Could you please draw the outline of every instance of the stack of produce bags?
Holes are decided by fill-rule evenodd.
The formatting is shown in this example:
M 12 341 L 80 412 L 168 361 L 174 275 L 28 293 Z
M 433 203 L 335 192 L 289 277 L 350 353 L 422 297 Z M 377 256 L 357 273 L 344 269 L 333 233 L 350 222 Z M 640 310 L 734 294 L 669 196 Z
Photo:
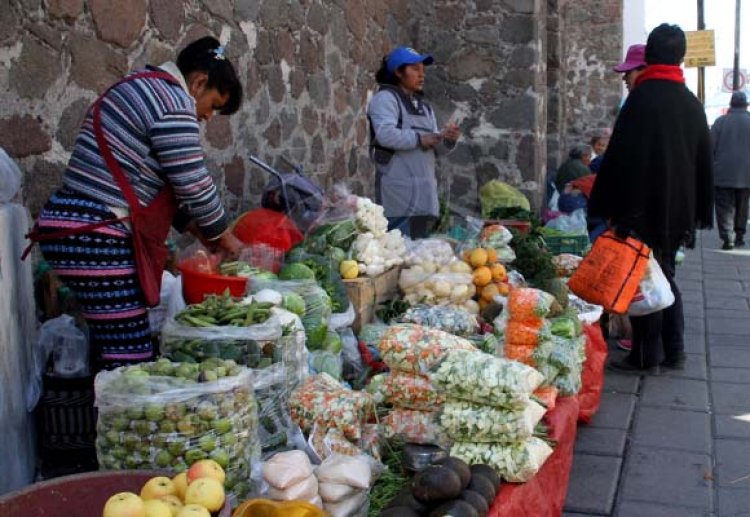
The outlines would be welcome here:
M 532 395 L 545 379 L 537 370 L 518 362 L 492 356 L 478 351 L 454 350 L 447 353 L 445 358 L 434 370 L 432 377 L 434 383 L 448 398 L 438 418 L 442 432 L 454 442 L 450 454 L 463 460 L 470 464 L 485 463 L 493 467 L 506 480 L 512 482 L 524 482 L 533 477 L 552 452 L 551 446 L 533 434 L 546 409 L 533 400 Z
M 491 326 L 481 325 L 476 315 L 471 312 L 464 307 L 446 306 L 434 306 L 418 305 L 407 310 L 400 319 L 403 323 L 411 323 L 438 329 L 448 333 L 468 339 L 475 347 L 488 353 L 495 353 L 497 345 L 497 339 L 491 330 Z
M 575 395 L 581 390 L 583 365 L 586 359 L 586 338 L 583 332 L 583 327 L 577 315 L 573 310 L 569 309 L 564 315 L 550 320 L 550 331 L 552 335 L 552 341 L 554 345 L 547 361 L 550 366 L 556 369 L 558 373 L 551 384 L 558 389 L 561 395 L 566 396 Z
M 308 457 L 303 451 L 294 450 L 278 453 L 263 464 L 263 479 L 268 485 L 266 495 L 269 499 L 282 501 L 299 500 L 307 501 L 322 508 L 323 503 L 319 493 L 319 485 L 312 466 Z
M 375 478 L 372 468 L 373 460 L 365 455 L 354 456 L 335 454 L 327 458 L 316 470 L 316 474 L 318 481 L 319 493 L 323 501 L 323 507 L 331 517 L 349 517 L 360 514 L 368 502 L 368 491 Z
M 384 436 L 389 437 L 398 436 L 411 443 L 427 443 L 440 444 L 444 442 L 437 424 L 437 413 L 443 400 L 442 396 L 436 390 L 431 377 L 431 372 L 445 357 L 450 350 L 460 350 L 475 351 L 475 347 L 467 340 L 436 329 L 410 324 L 399 324 L 393 326 L 385 333 L 379 345 L 379 350 L 383 360 L 390 368 L 392 372 L 375 377 L 368 390 L 376 394 L 376 399 L 394 407 L 381 422 Z

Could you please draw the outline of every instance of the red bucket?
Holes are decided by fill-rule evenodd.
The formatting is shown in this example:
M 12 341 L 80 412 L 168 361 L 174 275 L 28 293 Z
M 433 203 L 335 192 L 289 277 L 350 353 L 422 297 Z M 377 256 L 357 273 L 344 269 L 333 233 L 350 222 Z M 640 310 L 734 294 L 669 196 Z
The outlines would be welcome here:
M 248 279 L 244 277 L 232 277 L 209 273 L 199 270 L 199 265 L 203 265 L 204 259 L 200 258 L 191 258 L 180 262 L 177 266 L 182 275 L 182 280 L 183 296 L 188 304 L 197 304 L 202 302 L 206 295 L 215 294 L 223 294 L 227 288 L 232 296 L 239 298 L 245 296 L 247 291 L 247 283 Z
M 53 515 L 59 515 L 67 517 L 100 517 L 107 499 L 119 492 L 132 492 L 138 494 L 144 483 L 152 477 L 162 475 L 173 475 L 160 472 L 138 471 L 129 471 L 103 471 L 63 477 L 35 484 L 0 497 L 0 514 L 4 517 L 45 517 Z M 229 517 L 231 513 L 228 500 L 223 509 L 218 513 L 218 517 Z

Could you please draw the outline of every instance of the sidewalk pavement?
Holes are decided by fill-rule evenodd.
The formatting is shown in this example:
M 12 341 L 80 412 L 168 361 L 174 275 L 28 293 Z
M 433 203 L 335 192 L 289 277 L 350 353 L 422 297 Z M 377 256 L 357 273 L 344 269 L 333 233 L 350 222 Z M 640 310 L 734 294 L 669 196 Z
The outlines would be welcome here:
M 677 281 L 682 293 L 685 311 L 685 343 L 688 359 L 685 371 L 663 371 L 661 376 L 634 377 L 606 371 L 601 407 L 591 424 L 579 426 L 574 459 L 564 517 L 603 516 L 630 517 L 727 517 L 750 516 L 750 349 L 750 248 L 720 251 L 720 241 L 715 231 L 700 234 L 695 250 L 689 250 L 684 263 L 677 268 Z M 621 358 L 625 353 L 611 346 L 610 358 Z

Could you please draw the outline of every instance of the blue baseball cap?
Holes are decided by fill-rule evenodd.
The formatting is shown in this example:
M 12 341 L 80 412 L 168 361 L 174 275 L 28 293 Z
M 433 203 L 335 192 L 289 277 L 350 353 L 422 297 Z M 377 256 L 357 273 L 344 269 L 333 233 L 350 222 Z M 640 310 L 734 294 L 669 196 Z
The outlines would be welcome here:
M 386 61 L 388 72 L 392 75 L 400 66 L 421 63 L 425 65 L 431 65 L 434 61 L 433 55 L 427 54 L 420 54 L 412 48 L 406 47 L 396 47 L 388 56 Z

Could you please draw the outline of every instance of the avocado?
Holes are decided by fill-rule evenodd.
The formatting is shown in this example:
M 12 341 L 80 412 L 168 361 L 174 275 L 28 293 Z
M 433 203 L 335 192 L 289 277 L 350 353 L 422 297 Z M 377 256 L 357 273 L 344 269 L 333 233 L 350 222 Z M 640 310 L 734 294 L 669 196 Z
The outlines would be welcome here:
M 479 517 L 484 517 L 488 515 L 489 509 L 489 505 L 483 496 L 477 492 L 470 490 L 465 490 L 460 494 L 459 499 L 463 500 L 469 503 L 476 510 Z
M 489 480 L 498 492 L 502 482 L 501 478 L 493 468 L 485 464 L 475 464 L 470 467 L 471 474 L 479 474 L 483 476 Z
M 461 481 L 462 490 L 467 487 L 471 478 L 471 472 L 468 464 L 459 458 L 453 457 L 446 457 L 438 460 L 434 464 L 450 468 L 452 470 L 458 474 Z
M 456 498 L 462 492 L 462 486 L 461 479 L 457 473 L 448 467 L 440 466 L 429 466 L 416 474 L 411 483 L 411 492 L 418 501 L 428 503 L 452 499 Z
M 402 506 L 398 506 L 394 507 L 391 507 L 384 509 L 379 513 L 379 517 L 420 517 L 421 514 L 412 509 L 408 507 Z
M 416 499 L 412 494 L 408 488 L 405 488 L 387 503 L 386 508 L 395 507 L 407 507 L 412 509 L 419 514 L 426 513 L 427 509 L 427 506 Z
M 482 475 L 480 474 L 473 474 L 470 482 L 467 488 L 467 490 L 473 491 L 479 493 L 486 501 L 488 505 L 491 505 L 496 495 L 496 490 L 491 481 Z
M 465 501 L 461 500 L 453 500 L 442 504 L 430 512 L 429 517 L 443 517 L 447 516 L 454 517 L 478 517 L 478 513 L 472 505 Z

